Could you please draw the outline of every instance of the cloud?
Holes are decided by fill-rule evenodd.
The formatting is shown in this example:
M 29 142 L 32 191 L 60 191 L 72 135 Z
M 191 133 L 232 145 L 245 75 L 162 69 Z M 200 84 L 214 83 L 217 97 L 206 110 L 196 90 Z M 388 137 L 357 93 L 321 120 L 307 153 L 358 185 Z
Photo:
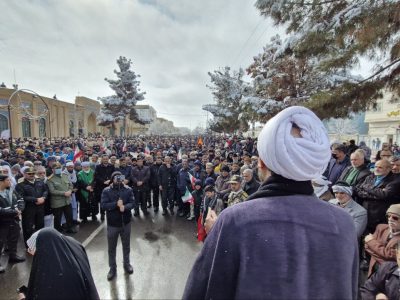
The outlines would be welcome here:
M 205 125 L 205 113 L 201 108 L 203 104 L 213 102 L 211 93 L 206 86 L 209 82 L 208 72 L 228 65 L 234 68 L 245 67 L 251 63 L 252 57 L 261 51 L 262 47 L 276 31 L 267 20 L 261 18 L 251 2 L 241 0 L 223 1 L 208 0 L 200 1 L 174 0 L 139 0 L 23 1 L 4 0 L 0 2 L 0 11 L 7 11 L 7 18 L 0 19 L 0 82 L 4 81 L 8 87 L 14 82 L 14 69 L 18 83 L 21 88 L 28 88 L 46 96 L 57 94 L 58 98 L 70 102 L 79 94 L 95 99 L 112 93 L 104 79 L 113 77 L 117 58 L 122 55 L 132 59 L 134 71 L 141 75 L 141 89 L 147 92 L 145 103 L 152 105 L 162 116 L 171 120 L 178 126 L 195 126 L 199 123 Z M 252 33 L 252 38 L 244 44 Z M 191 112 L 191 117 L 184 116 Z

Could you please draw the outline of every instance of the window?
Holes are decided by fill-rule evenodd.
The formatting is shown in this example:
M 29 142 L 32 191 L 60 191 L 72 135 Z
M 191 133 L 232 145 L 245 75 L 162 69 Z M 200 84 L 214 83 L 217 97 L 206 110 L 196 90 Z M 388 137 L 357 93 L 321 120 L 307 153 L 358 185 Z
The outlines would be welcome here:
M 0 114 L 0 133 L 3 132 L 3 131 L 8 129 L 8 118 L 2 114 Z
M 71 120 L 69 122 L 69 136 L 74 137 L 74 122 L 75 121 Z
M 46 120 L 44 118 L 40 118 L 39 121 L 39 137 L 46 137 Z
M 22 136 L 25 137 L 31 137 L 31 122 L 28 118 L 24 117 L 22 119 Z

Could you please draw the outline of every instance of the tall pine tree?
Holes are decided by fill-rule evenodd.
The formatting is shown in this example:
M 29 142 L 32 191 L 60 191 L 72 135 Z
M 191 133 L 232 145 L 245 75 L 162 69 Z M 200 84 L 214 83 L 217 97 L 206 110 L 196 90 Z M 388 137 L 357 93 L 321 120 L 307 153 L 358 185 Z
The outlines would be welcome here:
M 352 69 L 358 65 L 362 57 L 368 58 L 373 64 L 372 71 L 363 80 L 356 82 L 350 80 L 332 88 L 316 92 L 307 104 L 322 117 L 330 117 L 333 111 L 336 117 L 348 115 L 351 111 L 355 112 L 366 109 L 375 104 L 377 98 L 381 96 L 383 89 L 391 90 L 396 95 L 400 95 L 400 1 L 379 0 L 257 0 L 255 5 L 262 15 L 272 18 L 275 24 L 286 26 L 289 37 L 279 50 L 280 54 L 293 53 L 298 59 L 317 59 L 318 63 L 316 67 L 322 72 L 328 72 Z
M 248 130 L 248 121 L 241 117 L 242 110 L 241 109 L 241 103 L 242 97 L 250 93 L 251 88 L 248 83 L 243 80 L 244 72 L 241 68 L 238 72 L 234 71 L 231 73 L 230 67 L 226 67 L 222 70 L 217 70 L 212 73 L 208 73 L 210 77 L 212 85 L 208 86 L 211 90 L 216 104 L 208 104 L 203 106 L 203 110 L 210 112 L 214 117 L 209 124 L 211 130 L 218 132 L 223 132 L 232 133 L 238 130 Z
M 115 93 L 115 95 L 97 98 L 103 103 L 99 116 L 97 118 L 100 126 L 110 126 L 114 127 L 116 122 L 123 121 L 123 135 L 125 135 L 126 121 L 127 116 L 131 120 L 137 123 L 142 124 L 148 123 L 149 120 L 142 120 L 138 115 L 135 108 L 138 101 L 143 101 L 145 92 L 140 92 L 139 86 L 141 82 L 137 79 L 141 76 L 131 70 L 132 61 L 122 56 L 117 59 L 119 70 L 113 70 L 117 77 L 116 80 L 105 78 L 105 81 L 109 82 L 109 86 Z

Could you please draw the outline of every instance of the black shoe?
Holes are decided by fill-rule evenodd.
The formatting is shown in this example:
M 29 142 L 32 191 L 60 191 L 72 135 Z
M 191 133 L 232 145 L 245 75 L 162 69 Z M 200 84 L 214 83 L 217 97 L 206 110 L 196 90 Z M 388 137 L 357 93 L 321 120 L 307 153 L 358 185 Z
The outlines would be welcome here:
M 126 273 L 131 274 L 134 272 L 133 268 L 129 263 L 128 265 L 124 265 L 124 269 Z
M 100 219 L 102 220 L 100 221 L 104 221 L 105 219 L 105 215 L 101 215 Z
M 139 211 L 135 211 L 134 216 L 137 217 L 139 216 Z
M 174 209 L 172 208 L 170 208 L 170 214 L 173 215 L 174 215 Z
M 162 214 L 163 216 L 167 215 L 167 210 L 165 209 L 164 208 Z
M 0 274 L 5 272 L 5 268 L 4 267 L 0 265 Z
M 83 218 L 82 220 L 82 224 L 83 222 L 84 224 L 88 222 L 88 219 L 87 218 Z
M 26 259 L 22 257 L 15 254 L 15 255 L 10 256 L 9 258 L 9 262 L 12 263 L 18 263 L 26 261 L 24 260 Z
M 144 212 L 143 210 L 143 214 L 146 216 L 150 214 L 149 213 L 146 209 Z
M 74 234 L 78 232 L 78 230 L 74 227 L 71 228 L 67 230 L 66 229 L 66 233 Z
M 73 220 L 73 224 L 75 225 L 79 225 L 81 222 L 77 220 Z
M 107 280 L 110 281 L 116 276 L 116 269 L 112 268 L 111 268 L 108 273 L 107 276 Z
M 97 216 L 92 216 L 92 221 L 97 221 Z
M 154 212 L 157 213 L 158 213 L 159 209 L 157 206 L 155 209 L 154 207 Z

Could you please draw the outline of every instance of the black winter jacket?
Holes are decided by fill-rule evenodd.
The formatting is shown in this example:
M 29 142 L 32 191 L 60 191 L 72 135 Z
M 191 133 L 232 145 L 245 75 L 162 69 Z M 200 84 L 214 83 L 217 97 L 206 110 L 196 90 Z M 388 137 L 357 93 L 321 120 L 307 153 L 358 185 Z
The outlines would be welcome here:
M 390 205 L 400 202 L 400 183 L 399 178 L 397 175 L 390 172 L 377 186 L 374 185 L 375 181 L 375 175 L 373 174 L 369 175 L 361 184 L 354 186 L 353 191 L 354 195 L 368 211 L 368 227 L 375 227 L 377 224 L 386 223 L 386 212 Z
M 18 218 L 18 213 L 16 209 L 19 209 L 21 212 L 24 208 L 24 201 L 20 198 L 18 194 L 12 191 L 12 198 L 11 205 L 8 200 L 4 198 L 0 194 L 0 226 L 3 226 L 14 223 Z
M 171 187 L 175 188 L 176 184 L 176 171 L 173 165 L 169 168 L 164 164 L 159 168 L 158 177 L 158 183 L 164 188 Z
M 23 199 L 25 203 L 25 205 L 35 205 L 36 199 L 41 197 L 45 198 L 45 201 L 47 201 L 48 195 L 49 193 L 47 185 L 43 181 L 39 179 L 35 179 L 33 183 L 29 182 L 28 180 L 24 179 L 24 180 L 16 185 L 16 191 Z
M 104 182 L 111 179 L 111 176 L 115 169 L 113 165 L 109 164 L 106 166 L 102 164 L 100 164 L 96 166 L 94 176 L 95 193 L 101 193 L 101 191 L 108 186 L 104 184 Z
M 378 271 L 373 274 L 365 283 L 363 287 L 360 288 L 361 294 L 361 298 L 364 300 L 375 300 L 377 294 L 382 293 L 386 295 L 390 299 L 400 299 L 400 293 L 399 286 L 400 282 L 399 273 L 399 268 L 396 262 L 385 262 L 379 267 Z
M 127 186 L 123 185 L 120 187 L 112 185 L 103 190 L 101 197 L 101 206 L 106 212 L 107 222 L 108 226 L 118 227 L 122 227 L 122 222 L 127 225 L 131 220 L 131 211 L 134 206 L 135 199 L 131 188 Z M 120 212 L 117 202 L 121 198 L 125 207 L 124 212 Z

